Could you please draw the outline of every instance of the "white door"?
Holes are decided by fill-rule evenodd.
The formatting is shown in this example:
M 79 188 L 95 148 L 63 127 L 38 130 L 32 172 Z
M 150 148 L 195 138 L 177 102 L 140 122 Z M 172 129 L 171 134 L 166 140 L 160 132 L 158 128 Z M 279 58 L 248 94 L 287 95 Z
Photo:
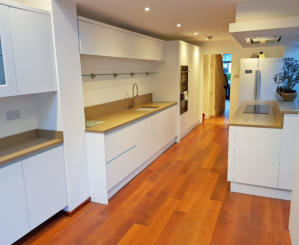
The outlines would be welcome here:
M 14 61 L 12 45 L 11 33 L 9 19 L 9 7 L 4 5 L 0 5 L 0 97 L 13 96 L 18 94 L 16 78 L 14 66 Z
M 23 174 L 21 162 L 15 162 L 8 165 L 3 165 L 0 169 L 0 235 L 0 244 L 4 245 L 13 243 L 27 233 L 30 229 L 29 225 L 28 212 L 25 193 Z
M 66 176 L 63 152 L 63 147 L 60 146 L 33 156 L 22 161 L 23 165 L 24 177 L 28 203 L 29 216 L 31 225 L 31 229 L 33 229 L 58 212 L 67 206 Z
M 56 80 L 52 31 L 51 24 L 51 19 L 50 15 L 30 11 L 14 8 L 9 8 L 9 13 L 11 25 L 15 65 L 19 94 L 26 94 L 56 91 Z
M 278 184 L 278 180 L 279 158 L 280 152 L 281 130 L 279 129 L 260 128 L 248 127 L 237 127 L 235 134 L 235 149 L 234 170 L 234 174 L 233 181 L 235 182 L 267 187 L 277 188 Z

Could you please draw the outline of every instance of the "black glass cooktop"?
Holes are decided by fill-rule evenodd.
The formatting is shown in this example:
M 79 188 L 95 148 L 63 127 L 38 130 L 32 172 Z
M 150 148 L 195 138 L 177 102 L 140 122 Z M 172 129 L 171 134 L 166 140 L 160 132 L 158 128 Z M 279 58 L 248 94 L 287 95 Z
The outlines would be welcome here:
M 244 108 L 244 113 L 255 114 L 269 114 L 269 106 L 265 105 L 246 105 L 245 110 Z

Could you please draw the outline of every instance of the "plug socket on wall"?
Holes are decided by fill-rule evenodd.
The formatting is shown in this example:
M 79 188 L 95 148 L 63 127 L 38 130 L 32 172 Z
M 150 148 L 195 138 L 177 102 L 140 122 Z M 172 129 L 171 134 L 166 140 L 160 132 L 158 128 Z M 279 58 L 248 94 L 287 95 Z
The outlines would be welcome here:
M 10 110 L 12 111 L 7 111 L 6 114 L 6 120 L 9 121 L 16 120 L 20 118 L 21 117 L 20 112 L 20 110 Z

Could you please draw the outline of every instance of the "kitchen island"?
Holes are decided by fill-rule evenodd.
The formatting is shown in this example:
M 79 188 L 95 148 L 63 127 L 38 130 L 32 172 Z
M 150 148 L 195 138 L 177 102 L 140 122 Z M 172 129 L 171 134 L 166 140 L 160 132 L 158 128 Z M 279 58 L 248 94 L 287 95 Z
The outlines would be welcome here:
M 296 103 L 277 101 L 243 101 L 237 111 L 230 119 L 229 124 L 229 145 L 228 168 L 228 179 L 231 183 L 231 191 L 269 197 L 289 200 L 291 195 L 296 148 L 296 138 L 299 119 Z M 248 108 L 255 109 L 250 111 Z

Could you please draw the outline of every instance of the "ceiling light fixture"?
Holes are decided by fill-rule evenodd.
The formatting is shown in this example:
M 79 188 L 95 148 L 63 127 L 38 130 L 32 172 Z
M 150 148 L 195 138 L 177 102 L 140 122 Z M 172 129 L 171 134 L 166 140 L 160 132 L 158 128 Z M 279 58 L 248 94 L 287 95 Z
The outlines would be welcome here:
M 205 40 L 210 40 L 214 37 L 212 36 L 209 36 L 205 37 Z
M 145 12 L 149 12 L 150 10 L 150 8 L 149 7 L 145 7 L 144 11 L 145 9 Z
M 180 26 L 181 28 L 181 24 L 179 22 L 176 26 L 179 28 Z
M 196 32 L 192 33 L 196 36 L 198 35 L 198 32 Z

